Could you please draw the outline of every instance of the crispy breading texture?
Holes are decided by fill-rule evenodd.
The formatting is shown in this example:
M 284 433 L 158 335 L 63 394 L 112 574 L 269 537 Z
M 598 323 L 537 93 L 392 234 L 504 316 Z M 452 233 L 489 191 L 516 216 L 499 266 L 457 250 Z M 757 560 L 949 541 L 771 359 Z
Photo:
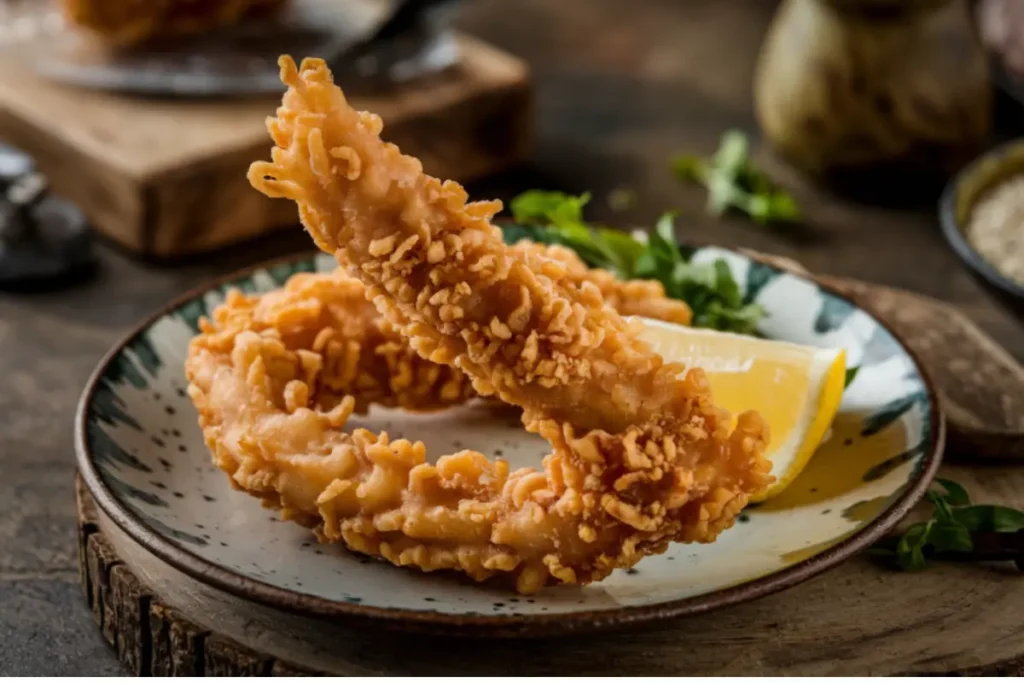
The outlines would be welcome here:
M 93 32 L 111 44 L 125 46 L 137 44 L 158 38 L 165 38 L 199 34 L 215 29 L 233 25 L 247 18 L 270 15 L 284 5 L 287 0 L 62 0 L 64 14 L 69 22 Z
M 238 486 L 283 508 L 287 515 L 316 526 L 323 540 L 343 540 L 351 549 L 426 570 L 458 569 L 479 580 L 507 572 L 521 592 L 533 592 L 549 583 L 588 583 L 665 549 L 670 541 L 709 542 L 732 523 L 751 495 L 772 481 L 764 452 L 768 429 L 755 413 L 740 414 L 734 429 L 727 414 L 713 405 L 704 373 L 664 362 L 605 301 L 601 286 L 572 274 L 572 266 L 534 250 L 507 247 L 490 221 L 500 203 L 467 204 L 462 187 L 424 175 L 420 163 L 380 140 L 380 118 L 351 109 L 321 60 L 307 60 L 300 71 L 285 57 L 281 76 L 290 89 L 269 128 L 276 144 L 272 163 L 253 163 L 249 181 L 268 195 L 296 200 L 303 223 L 316 241 L 365 286 L 369 300 L 423 361 L 463 370 L 477 392 L 522 407 L 524 424 L 553 445 L 541 468 L 512 471 L 474 451 L 464 451 L 427 463 L 424 445 L 361 431 L 343 432 L 346 417 L 364 400 L 357 385 L 343 398 L 324 392 L 315 348 L 288 345 L 320 336 L 322 329 L 285 334 L 214 323 L 194 342 L 189 361 L 190 391 L 215 458 Z
M 618 311 L 620 315 L 645 317 L 683 325 L 690 325 L 692 321 L 692 311 L 684 301 L 668 297 L 663 284 L 655 280 L 619 280 L 612 272 L 601 269 L 590 269 L 574 251 L 561 245 L 545 245 L 526 240 L 514 244 L 511 249 L 525 259 L 531 259 L 540 256 L 556 260 L 565 265 L 567 277 L 578 287 L 586 280 L 599 289 L 606 304 Z

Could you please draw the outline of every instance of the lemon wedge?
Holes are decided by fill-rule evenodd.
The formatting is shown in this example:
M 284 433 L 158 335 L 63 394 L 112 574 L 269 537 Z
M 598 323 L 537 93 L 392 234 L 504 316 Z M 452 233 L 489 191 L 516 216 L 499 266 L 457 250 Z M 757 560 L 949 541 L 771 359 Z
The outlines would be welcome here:
M 634 317 L 645 325 L 641 336 L 668 362 L 681 362 L 690 367 L 702 367 L 707 375 L 716 403 L 734 415 L 752 409 L 760 413 L 770 426 L 770 441 L 766 455 L 771 462 L 775 481 L 764 493 L 752 498 L 751 502 L 763 501 L 782 492 L 803 470 L 829 430 L 841 401 L 844 389 L 846 364 L 844 350 L 819 348 L 710 330 L 692 328 L 650 319 Z

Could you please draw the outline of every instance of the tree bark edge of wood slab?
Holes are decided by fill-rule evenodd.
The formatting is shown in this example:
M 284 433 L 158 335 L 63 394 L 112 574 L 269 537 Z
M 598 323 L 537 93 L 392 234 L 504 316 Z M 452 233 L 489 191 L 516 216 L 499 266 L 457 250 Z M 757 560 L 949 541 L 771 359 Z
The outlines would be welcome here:
M 299 676 L 338 675 L 314 671 L 245 646 L 226 636 L 201 626 L 180 611 L 167 606 L 163 600 L 146 586 L 120 557 L 99 526 L 99 513 L 81 478 L 76 476 L 76 494 L 79 525 L 79 556 L 82 587 L 97 626 L 123 666 L 133 675 L 176 676 Z M 911 670 L 875 672 L 889 675 L 933 675 L 938 674 L 1024 676 L 1024 654 L 1019 656 L 986 664 L 951 668 L 940 665 L 915 667 Z M 539 665 L 550 673 L 571 674 L 575 662 L 581 662 L 579 648 L 586 647 L 586 636 L 572 642 L 567 637 L 568 653 L 561 663 L 543 658 Z M 688 628 L 685 621 L 657 625 L 666 636 L 653 639 L 677 644 Z M 656 668 L 679 675 L 686 672 L 686 662 L 666 649 L 666 660 Z M 658 646 L 641 638 L 627 647 L 638 648 L 637 655 L 647 660 Z M 875 624 L 877 633 L 865 633 L 863 647 L 877 647 L 877 639 L 887 633 L 883 624 Z M 388 674 L 370 664 L 354 662 L 353 667 L 361 673 Z M 505 640 L 499 642 L 501 651 L 513 656 L 521 641 Z M 734 643 L 722 642 L 723 647 L 744 650 L 755 646 L 741 638 Z M 440 665 L 459 672 L 466 660 L 449 660 Z M 758 664 L 757 674 L 771 674 L 774 663 L 767 661 Z M 779 624 L 749 624 L 752 629 L 768 633 Z M 627 661 L 621 670 L 605 672 L 617 675 L 636 673 Z M 903 580 L 914 581 L 915 577 L 893 573 Z M 920 625 L 925 628 L 932 627 L 926 618 Z M 824 577 L 837 575 L 835 569 Z

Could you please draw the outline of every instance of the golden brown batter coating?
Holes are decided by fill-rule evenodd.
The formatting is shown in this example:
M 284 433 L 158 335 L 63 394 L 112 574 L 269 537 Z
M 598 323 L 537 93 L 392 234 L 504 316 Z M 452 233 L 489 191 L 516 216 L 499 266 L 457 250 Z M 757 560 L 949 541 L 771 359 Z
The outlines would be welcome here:
M 270 15 L 288 0 L 63 0 L 64 13 L 69 22 L 95 32 L 106 41 L 116 45 L 133 45 L 155 39 L 197 34 L 235 24 L 246 18 Z
M 189 358 L 190 391 L 218 463 L 237 485 L 283 508 L 288 516 L 316 525 L 324 540 L 342 540 L 352 549 L 425 570 L 458 569 L 480 581 L 502 571 L 513 576 L 520 592 L 532 592 L 551 582 L 588 583 L 665 549 L 669 541 L 708 542 L 729 526 L 752 494 L 769 484 L 765 423 L 754 413 L 741 414 L 734 429 L 727 414 L 713 406 L 704 373 L 665 363 L 605 301 L 600 285 L 572 274 L 572 265 L 533 250 L 508 248 L 490 221 L 499 203 L 466 204 L 462 187 L 424 175 L 419 164 L 380 140 L 380 119 L 351 110 L 323 62 L 308 59 L 300 73 L 290 59 L 283 59 L 281 72 L 289 90 L 270 128 L 275 144 L 272 163 L 254 163 L 249 180 L 266 194 L 294 199 L 313 239 L 361 282 L 379 312 L 423 359 L 462 370 L 478 392 L 524 408 L 523 424 L 553 444 L 539 471 L 529 467 L 509 473 L 507 465 L 466 450 L 427 464 L 423 445 L 363 431 L 343 432 L 345 419 L 364 399 L 356 386 L 345 398 L 323 392 L 317 350 L 288 344 L 315 340 L 321 321 L 288 335 L 233 326 L 206 326 Z
M 569 248 L 558 245 L 545 245 L 525 240 L 514 244 L 511 251 L 521 253 L 524 258 L 540 255 L 557 260 L 565 265 L 567 276 L 578 286 L 587 281 L 597 286 L 607 304 L 624 316 L 638 316 L 686 325 L 692 323 L 692 311 L 685 302 L 668 297 L 661 282 L 653 280 L 620 280 L 611 272 L 601 269 L 591 269 Z

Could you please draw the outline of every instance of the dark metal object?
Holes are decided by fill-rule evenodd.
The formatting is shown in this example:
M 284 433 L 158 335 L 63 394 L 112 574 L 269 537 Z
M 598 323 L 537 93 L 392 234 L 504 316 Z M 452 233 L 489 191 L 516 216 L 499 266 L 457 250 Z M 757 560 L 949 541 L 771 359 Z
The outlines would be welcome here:
M 336 72 L 344 74 L 354 72 L 358 77 L 397 82 L 408 80 L 422 74 L 440 70 L 457 61 L 457 51 L 448 28 L 460 0 L 399 0 L 390 14 L 371 35 L 345 50 L 343 54 L 332 60 Z
M 17 289 L 59 285 L 87 271 L 93 265 L 92 242 L 85 217 L 75 206 L 65 201 L 49 196 L 47 179 L 35 169 L 30 157 L 8 147 L 0 146 L 0 288 Z

